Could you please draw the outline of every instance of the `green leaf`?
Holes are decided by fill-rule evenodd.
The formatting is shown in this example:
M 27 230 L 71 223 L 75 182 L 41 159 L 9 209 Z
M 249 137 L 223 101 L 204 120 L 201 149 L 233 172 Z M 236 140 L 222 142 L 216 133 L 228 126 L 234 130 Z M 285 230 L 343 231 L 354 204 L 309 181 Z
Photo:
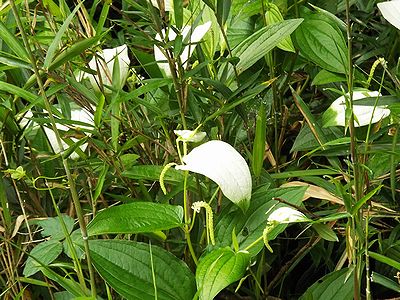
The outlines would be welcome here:
M 127 233 L 131 234 L 136 233 L 151 232 L 169 229 L 182 226 L 183 210 L 181 206 L 174 206 L 166 204 L 162 204 L 147 202 L 133 202 L 135 203 L 125 204 L 108 208 L 98 213 L 94 219 L 89 223 L 87 228 L 89 236 L 114 233 Z
M 35 223 L 43 228 L 43 230 L 41 233 L 42 236 L 45 237 L 51 236 L 51 238 L 57 240 L 61 240 L 65 238 L 65 237 L 60 220 L 58 217 L 53 217 L 51 218 L 47 218 L 43 220 L 39 220 L 35 221 Z M 71 233 L 74 225 L 74 219 L 67 215 L 62 215 L 63 220 L 69 233 Z
M 183 24 L 183 1 L 179 0 L 173 0 L 173 5 L 174 9 L 173 9 L 175 21 L 177 28 L 182 28 Z
M 345 300 L 349 300 L 353 299 L 354 286 L 352 278 L 348 279 L 349 275 L 349 269 L 346 268 L 341 270 L 332 272 L 325 276 L 320 279 L 311 286 L 307 290 L 300 298 L 300 300 L 312 300 L 316 299 L 331 300 L 338 300 L 336 299 Z
M 16 37 L 14 34 L 9 31 L 7 27 L 4 23 L 0 21 L 0 40 L 2 40 L 18 57 L 26 62 L 30 62 L 30 60 L 27 52 L 25 48 Z
M 99 175 L 96 186 L 92 201 L 93 201 L 95 204 L 102 191 L 105 179 L 109 169 L 109 165 L 108 165 L 104 163 L 104 164 Z
M 320 237 L 328 241 L 338 242 L 339 241 L 337 236 L 335 232 L 326 224 L 316 223 L 312 225 L 313 229 L 317 232 Z
M 49 240 L 39 244 L 34 247 L 30 253 L 30 255 L 27 260 L 22 274 L 26 277 L 32 276 L 43 268 L 43 266 L 47 266 L 55 260 L 59 256 L 62 251 L 62 245 L 59 241 L 55 240 Z
M 263 164 L 265 151 L 266 135 L 266 113 L 265 104 L 262 103 L 258 112 L 256 123 L 256 130 L 253 147 L 252 160 L 252 164 L 253 172 L 256 177 L 259 177 Z
M 15 56 L 8 54 L 9 53 L 0 52 L 0 64 L 2 64 L 15 68 L 22 68 L 31 69 L 32 67 L 29 63 L 25 62 L 25 61 L 15 57 Z
M 196 291 L 194 276 L 184 262 L 180 260 L 170 253 L 159 247 L 137 242 L 121 240 L 91 240 L 89 242 L 91 257 L 95 267 L 98 272 L 109 285 L 122 296 L 128 299 L 147 300 L 183 300 L 192 299 Z M 154 274 L 154 283 L 153 280 L 153 272 Z
M 282 199 L 297 206 L 301 205 L 304 194 L 308 187 L 297 187 L 295 188 L 283 188 L 273 189 L 266 192 L 261 189 L 252 195 L 252 202 L 256 204 L 250 208 L 249 212 L 246 216 L 246 221 L 242 229 L 238 234 L 238 238 L 240 249 L 244 249 L 258 239 L 263 233 L 263 231 L 267 223 L 267 219 L 272 211 L 287 205 L 279 202 L 278 200 L 274 200 L 274 198 Z M 288 224 L 280 224 L 273 229 L 268 235 L 268 240 L 270 241 L 274 240 L 277 236 L 285 230 Z M 263 243 L 261 242 L 258 247 L 253 247 L 249 250 L 252 255 L 256 255 L 263 247 Z M 274 210 L 270 210 L 273 206 Z
M 34 102 L 38 97 L 38 96 L 19 87 L 2 81 L 0 81 L 0 91 L 6 92 L 12 95 L 15 95 L 24 99 L 30 102 Z
M 82 3 L 78 3 L 73 11 L 67 18 L 62 25 L 52 41 L 48 49 L 43 65 L 44 68 L 48 68 L 51 63 L 52 62 L 58 47 L 59 47 L 62 37 L 64 34 L 76 13 L 79 9 Z
M 239 244 L 239 249 L 244 249 L 255 241 L 261 236 L 266 225 L 269 214 L 265 214 L 272 208 L 276 209 L 283 206 L 288 206 L 273 198 L 279 198 L 295 205 L 301 205 L 303 197 L 307 187 L 295 187 L 270 189 L 268 185 L 260 188 L 255 191 L 252 196 L 249 208 L 245 215 L 235 207 L 228 207 L 221 215 L 220 219 L 216 222 L 215 231 L 216 243 L 221 246 L 232 243 L 232 232 L 234 229 L 237 234 L 237 240 Z M 286 229 L 287 224 L 281 224 L 273 229 L 267 237 L 270 241 L 276 238 L 282 232 Z M 248 250 L 252 256 L 257 255 L 263 247 L 262 240 L 260 243 Z
M 310 17 L 303 22 L 296 31 L 294 35 L 296 43 L 300 49 L 300 53 L 306 58 L 326 70 L 342 74 L 346 73 L 347 67 L 347 47 L 342 34 L 339 28 L 334 26 L 329 22 L 320 18 Z
M 196 271 L 196 281 L 198 289 L 200 293 L 199 298 L 201 300 L 212 300 L 220 291 L 234 282 L 242 278 L 250 261 L 250 254 L 247 252 L 238 252 L 236 253 L 228 247 L 227 247 L 214 250 L 201 258 Z
M 274 24 L 262 28 L 243 41 L 232 51 L 232 55 L 238 57 L 240 60 L 236 67 L 238 74 L 240 74 L 256 63 L 260 59 L 263 57 L 283 40 L 287 37 L 299 26 L 303 19 L 293 19 L 287 20 Z M 228 65 L 227 82 L 231 82 L 235 74 L 233 67 L 234 66 Z
M 371 275 L 371 281 L 377 284 L 381 285 L 398 293 L 400 293 L 400 284 L 388 278 L 387 277 L 373 271 Z
M 267 22 L 267 24 L 274 24 L 283 21 L 284 19 L 277 5 L 273 3 L 268 3 L 267 7 L 267 11 L 265 15 L 265 18 Z M 290 36 L 288 36 L 280 42 L 277 46 L 279 48 L 285 51 L 291 52 L 295 52 L 295 48 L 294 47 L 291 39 Z
M 82 286 L 78 283 L 71 279 L 65 278 L 66 277 L 60 275 L 53 271 L 49 268 L 42 268 L 41 270 L 43 274 L 54 282 L 56 282 L 61 286 L 68 292 L 76 297 L 85 296 L 89 296 L 91 291 L 87 289 L 83 290 L 82 291 Z
M 378 261 L 388 265 L 400 271 L 400 262 L 398 262 L 398 261 L 383 255 L 375 252 L 371 252 L 370 250 L 369 255 L 370 257 Z
M 342 82 L 346 81 L 346 80 L 345 76 L 330 72 L 324 69 L 322 69 L 314 78 L 311 84 L 314 85 L 322 85 L 335 82 Z
M 90 47 L 96 44 L 98 41 L 102 36 L 102 35 L 98 36 L 97 36 L 82 40 L 77 42 L 70 47 L 69 47 L 58 55 L 55 58 L 48 66 L 48 70 L 51 71 L 55 69 L 65 63 L 72 60 L 74 58 Z
M 216 14 L 217 20 L 221 27 L 223 27 L 226 22 L 228 18 L 231 6 L 231 0 L 217 0 Z
M 374 189 L 367 194 L 365 195 L 352 207 L 351 214 L 354 216 L 365 203 L 378 192 L 379 192 L 383 185 L 380 185 Z

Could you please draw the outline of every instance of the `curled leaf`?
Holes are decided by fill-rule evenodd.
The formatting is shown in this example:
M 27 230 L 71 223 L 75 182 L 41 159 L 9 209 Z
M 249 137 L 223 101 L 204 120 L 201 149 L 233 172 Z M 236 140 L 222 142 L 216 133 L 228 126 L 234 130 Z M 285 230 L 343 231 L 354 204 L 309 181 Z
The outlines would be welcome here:
M 225 196 L 234 203 L 238 205 L 243 210 L 248 209 L 252 188 L 252 183 L 249 168 L 243 157 L 229 144 L 222 141 L 214 140 L 205 143 L 195 148 L 187 155 L 182 158 L 185 165 L 176 166 L 176 169 L 182 170 L 186 170 L 201 174 L 209 178 L 218 184 Z

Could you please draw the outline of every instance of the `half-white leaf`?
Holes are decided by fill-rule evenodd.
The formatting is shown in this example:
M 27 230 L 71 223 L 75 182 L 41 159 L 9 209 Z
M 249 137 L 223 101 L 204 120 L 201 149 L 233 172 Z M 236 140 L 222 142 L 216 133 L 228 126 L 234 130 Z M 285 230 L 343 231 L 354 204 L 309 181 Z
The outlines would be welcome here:
M 249 168 L 245 160 L 232 146 L 225 142 L 217 140 L 213 140 L 205 143 L 195 148 L 187 155 L 182 158 L 185 165 L 176 166 L 176 169 L 182 170 L 186 170 L 201 174 L 209 178 L 218 184 L 221 190 L 226 197 L 241 208 L 244 212 L 248 207 L 250 202 L 252 187 L 252 183 Z
M 374 110 L 374 105 L 365 105 L 357 104 L 357 100 L 359 100 L 370 97 L 381 97 L 380 93 L 376 91 L 353 91 L 353 111 L 355 118 L 355 126 L 359 127 L 367 125 L 371 122 L 371 124 L 376 123 L 390 115 L 390 111 L 386 105 L 377 105 Z M 333 102 L 329 108 L 325 112 L 323 116 L 323 121 L 324 127 L 335 126 L 345 126 L 346 105 L 346 101 L 345 96 L 341 96 Z

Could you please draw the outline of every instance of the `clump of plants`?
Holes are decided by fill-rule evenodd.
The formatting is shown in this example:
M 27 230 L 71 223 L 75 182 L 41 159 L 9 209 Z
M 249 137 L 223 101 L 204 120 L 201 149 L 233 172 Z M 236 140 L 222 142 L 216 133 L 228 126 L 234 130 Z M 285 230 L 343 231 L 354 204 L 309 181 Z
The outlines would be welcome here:
M 398 57 L 400 1 L 359 1 L 235 0 L 179 0 L 69 1 L 65 0 L 0 2 L 0 123 L 1 127 L 0 234 L 1 256 L 0 295 L 5 299 L 269 299 L 393 299 L 399 292 L 400 252 L 398 219 L 400 143 L 398 137 L 400 114 Z

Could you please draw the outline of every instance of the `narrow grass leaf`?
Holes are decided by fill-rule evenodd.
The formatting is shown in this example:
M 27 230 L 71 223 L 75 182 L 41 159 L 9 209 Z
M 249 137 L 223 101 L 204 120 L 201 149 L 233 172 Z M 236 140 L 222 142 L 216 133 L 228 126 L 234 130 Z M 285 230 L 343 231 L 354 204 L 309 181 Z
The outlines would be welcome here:
M 0 22 L 0 38 L 17 56 L 17 57 L 26 62 L 29 63 L 30 61 L 28 54 L 25 48 L 24 47 L 16 37 L 15 35 L 10 32 L 5 24 L 1 21 Z
M 76 13 L 80 8 L 83 2 L 81 2 L 77 4 L 75 8 L 72 12 L 66 19 L 55 36 L 50 45 L 47 52 L 43 65 L 44 68 L 48 68 L 55 56 L 57 50 L 61 42 L 63 36 L 65 32 L 68 28 Z
M 375 283 L 385 287 L 398 293 L 400 293 L 400 284 L 390 279 L 385 276 L 373 271 L 371 275 L 371 281 Z
M 265 151 L 266 135 L 266 113 L 265 104 L 262 103 L 258 112 L 256 123 L 256 131 L 253 146 L 252 160 L 252 164 L 253 172 L 256 177 L 259 177 L 263 164 Z
M 98 36 L 97 36 L 79 41 L 74 44 L 70 47 L 67 48 L 54 58 L 54 60 L 49 64 L 48 68 L 49 72 L 57 68 L 67 62 L 72 61 L 75 57 L 79 55 L 84 51 L 94 45 L 101 39 L 102 35 Z
M 369 256 L 378 261 L 388 265 L 400 271 L 400 262 L 399 262 L 384 255 L 374 252 L 370 251 L 369 254 Z

